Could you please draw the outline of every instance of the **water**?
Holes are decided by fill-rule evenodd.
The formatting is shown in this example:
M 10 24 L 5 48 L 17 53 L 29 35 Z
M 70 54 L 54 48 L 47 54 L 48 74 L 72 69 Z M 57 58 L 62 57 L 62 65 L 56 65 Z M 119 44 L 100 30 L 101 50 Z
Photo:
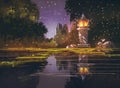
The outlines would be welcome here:
M 2 69 L 0 69 L 0 88 L 120 88 L 120 57 L 109 57 L 93 56 L 89 56 L 83 55 L 72 57 L 60 57 L 56 56 L 52 55 L 54 56 L 50 56 L 46 59 L 47 63 L 43 65 L 44 64 L 39 64 L 36 66 L 30 66 L 24 67 L 24 66 L 16 68 Z

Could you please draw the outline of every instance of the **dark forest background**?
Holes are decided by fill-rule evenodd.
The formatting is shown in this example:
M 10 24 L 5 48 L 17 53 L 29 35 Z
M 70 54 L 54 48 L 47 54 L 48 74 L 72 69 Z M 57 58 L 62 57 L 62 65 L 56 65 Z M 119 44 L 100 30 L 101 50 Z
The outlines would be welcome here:
M 86 17 L 90 20 L 90 28 L 89 35 L 88 40 L 89 38 L 89 42 L 94 48 L 98 41 L 103 38 L 107 40 L 111 41 L 118 47 L 120 47 L 120 1 L 118 0 L 70 0 L 66 0 L 65 9 L 68 15 L 70 15 L 70 20 L 72 24 L 70 31 L 70 33 L 66 24 L 62 25 L 62 23 L 58 23 L 57 27 L 56 28 L 56 34 L 54 38 L 49 39 L 45 37 L 45 33 L 46 34 L 48 30 L 44 24 L 42 22 L 38 21 L 39 17 L 39 11 L 35 3 L 34 3 L 30 0 L 1 0 L 0 3 L 0 47 L 43 47 L 41 48 L 48 47 L 65 47 L 66 45 L 73 44 L 77 44 L 79 43 L 78 38 L 78 33 L 76 29 L 77 27 L 76 20 L 80 18 L 83 13 L 84 13 Z

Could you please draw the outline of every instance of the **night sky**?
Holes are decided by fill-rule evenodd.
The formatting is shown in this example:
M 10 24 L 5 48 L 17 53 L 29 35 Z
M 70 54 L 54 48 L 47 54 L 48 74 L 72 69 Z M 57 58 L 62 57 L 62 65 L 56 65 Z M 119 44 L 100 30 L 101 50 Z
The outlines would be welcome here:
M 54 37 L 54 36 L 56 32 L 56 27 L 58 23 L 67 24 L 69 24 L 69 19 L 70 19 L 68 15 L 66 13 L 64 9 L 65 5 L 65 0 L 31 0 L 34 1 L 36 3 L 40 11 L 38 12 L 40 12 L 40 16 L 39 20 L 43 22 L 46 26 L 48 30 L 48 33 L 45 35 L 49 38 Z

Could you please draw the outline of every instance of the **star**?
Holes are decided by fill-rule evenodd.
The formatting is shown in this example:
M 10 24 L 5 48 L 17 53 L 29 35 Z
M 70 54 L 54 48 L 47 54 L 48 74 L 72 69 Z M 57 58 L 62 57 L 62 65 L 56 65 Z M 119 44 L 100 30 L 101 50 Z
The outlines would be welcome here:
M 70 23 L 70 19 L 68 18 L 70 18 L 67 14 L 64 8 L 65 6 L 65 0 L 33 0 L 37 5 L 39 9 L 40 15 L 39 21 L 42 21 L 48 29 L 48 32 L 46 36 L 47 37 L 49 38 L 54 37 L 56 30 L 57 25 L 58 23 L 65 24 L 69 24 Z

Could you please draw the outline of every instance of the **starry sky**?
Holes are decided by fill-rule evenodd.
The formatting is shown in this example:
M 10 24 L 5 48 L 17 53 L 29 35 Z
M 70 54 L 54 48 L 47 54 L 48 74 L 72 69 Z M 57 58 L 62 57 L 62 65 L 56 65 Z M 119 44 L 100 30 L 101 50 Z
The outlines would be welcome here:
M 42 21 L 44 23 L 48 30 L 48 34 L 47 32 L 46 37 L 51 38 L 52 36 L 53 38 L 56 33 L 56 27 L 58 23 L 67 24 L 69 25 L 70 20 L 69 22 L 70 17 L 67 15 L 65 9 L 64 11 L 65 4 L 65 0 L 31 0 L 34 1 L 36 3 L 39 9 L 40 15 L 39 21 Z

